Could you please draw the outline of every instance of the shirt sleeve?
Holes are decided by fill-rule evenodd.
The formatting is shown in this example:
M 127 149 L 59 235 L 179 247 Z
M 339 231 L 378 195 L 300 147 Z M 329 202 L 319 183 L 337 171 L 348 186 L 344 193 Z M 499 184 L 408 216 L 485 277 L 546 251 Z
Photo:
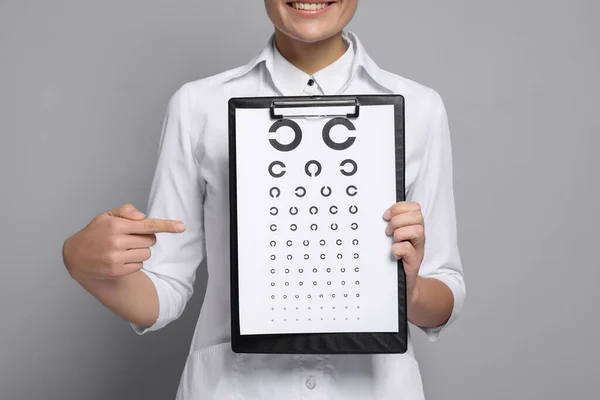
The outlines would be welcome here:
M 153 282 L 157 292 L 159 301 L 159 315 L 157 320 L 151 327 L 143 328 L 132 323 L 132 328 L 139 334 L 160 329 L 180 316 L 192 295 L 196 271 L 205 256 L 205 241 L 203 221 L 203 202 L 206 184 L 199 174 L 199 165 L 190 134 L 190 114 L 187 90 L 185 85 L 173 95 L 170 100 L 162 128 L 159 144 L 158 159 L 151 187 L 148 204 L 147 215 L 151 218 L 178 220 L 186 223 L 186 231 L 180 234 L 158 233 L 156 243 L 151 249 L 151 258 L 144 263 L 142 270 Z
M 451 316 L 445 324 L 437 327 L 420 327 L 432 342 L 438 339 L 439 335 L 457 319 L 463 307 L 466 291 L 463 275 L 463 270 L 457 242 L 457 233 L 453 184 L 453 168 L 451 144 L 447 113 L 443 102 L 438 93 L 434 92 L 431 108 L 431 116 L 426 147 L 418 175 L 410 193 L 407 194 L 407 200 L 419 202 L 424 218 L 425 238 L 426 236 L 424 256 L 420 269 L 419 276 L 438 279 L 449 287 L 454 297 L 454 303 Z

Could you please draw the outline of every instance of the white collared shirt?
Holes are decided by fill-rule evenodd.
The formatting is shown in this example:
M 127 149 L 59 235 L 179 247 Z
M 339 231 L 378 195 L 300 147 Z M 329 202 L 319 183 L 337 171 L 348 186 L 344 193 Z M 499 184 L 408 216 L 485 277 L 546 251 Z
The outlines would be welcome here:
M 463 306 L 465 291 L 462 267 L 457 244 L 450 135 L 445 107 L 437 92 L 420 84 L 380 69 L 367 54 L 356 36 L 351 32 L 344 32 L 348 49 L 344 56 L 328 67 L 310 76 L 292 66 L 274 48 L 273 37 L 261 53 L 247 65 L 207 78 L 185 84 L 174 95 L 170 101 L 160 141 L 158 162 L 151 189 L 147 213 L 151 217 L 185 221 L 188 230 L 181 234 L 159 234 L 150 258 L 141 269 L 152 279 L 157 291 L 160 305 L 159 318 L 153 326 L 145 329 L 132 325 L 138 334 L 159 329 L 180 316 L 192 294 L 196 270 L 203 259 L 207 259 L 208 279 L 206 293 L 176 399 L 326 399 L 330 400 L 403 399 L 419 400 L 424 398 L 420 373 L 411 342 L 406 354 L 342 355 L 235 354 L 231 351 L 229 189 L 228 174 L 228 100 L 233 97 L 286 96 L 304 94 L 369 94 L 402 94 L 405 98 L 406 198 L 420 203 L 425 220 L 426 248 L 419 275 L 439 279 L 450 288 L 454 296 L 454 307 L 449 322 L 437 328 L 421 328 L 433 342 L 457 317 Z M 308 85 L 308 79 L 314 79 L 314 85 Z

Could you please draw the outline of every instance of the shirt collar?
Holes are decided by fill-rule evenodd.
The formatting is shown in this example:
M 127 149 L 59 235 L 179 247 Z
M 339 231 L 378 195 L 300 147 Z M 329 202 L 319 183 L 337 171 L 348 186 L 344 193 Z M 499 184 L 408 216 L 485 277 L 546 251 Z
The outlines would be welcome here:
M 393 80 L 389 79 L 387 74 L 372 60 L 359 40 L 356 34 L 348 30 L 344 30 L 343 35 L 344 39 L 348 42 L 354 51 L 353 55 L 347 52 L 342 58 L 349 55 L 352 59 L 350 73 L 350 79 L 354 79 L 361 69 L 372 79 L 387 92 L 393 93 Z M 275 58 L 274 33 L 262 51 L 247 64 L 238 70 L 229 77 L 228 81 L 242 77 L 249 73 L 260 65 L 264 64 L 271 77 L 273 82 L 277 84 L 274 66 Z M 327 70 L 333 66 L 332 70 L 336 69 L 335 64 L 341 59 L 315 74 L 315 76 L 324 71 L 327 77 Z M 324 91 L 328 95 L 332 92 L 325 86 Z M 336 86 L 334 83 L 329 89 Z M 309 77 L 305 73 L 304 77 Z M 327 85 L 324 81 L 322 85 Z M 303 74 L 305 72 L 299 71 Z
M 353 46 L 351 41 L 345 39 L 346 51 L 341 57 L 331 64 L 312 75 L 307 74 L 296 67 L 281 55 L 273 41 L 273 67 L 271 72 L 273 80 L 284 95 L 300 95 L 305 88 L 309 79 L 313 79 L 320 88 L 323 94 L 328 95 L 333 95 L 337 94 L 351 77 L 354 54 Z

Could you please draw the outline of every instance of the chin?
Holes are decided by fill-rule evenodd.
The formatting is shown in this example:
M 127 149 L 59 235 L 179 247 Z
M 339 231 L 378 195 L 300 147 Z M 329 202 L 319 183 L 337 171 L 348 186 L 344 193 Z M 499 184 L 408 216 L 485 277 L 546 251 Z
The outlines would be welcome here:
M 287 36 L 302 42 L 311 43 L 325 40 L 341 32 L 350 21 L 356 11 L 358 0 L 336 0 L 332 1 L 314 0 L 305 0 L 301 2 L 286 0 L 265 0 L 268 15 L 276 28 Z
M 294 29 L 290 31 L 284 30 L 283 33 L 292 38 L 301 42 L 308 43 L 313 43 L 325 40 L 330 38 L 340 32 L 344 28 L 336 29 L 331 29 L 331 27 L 323 27 L 316 25 L 318 26 L 301 27 Z

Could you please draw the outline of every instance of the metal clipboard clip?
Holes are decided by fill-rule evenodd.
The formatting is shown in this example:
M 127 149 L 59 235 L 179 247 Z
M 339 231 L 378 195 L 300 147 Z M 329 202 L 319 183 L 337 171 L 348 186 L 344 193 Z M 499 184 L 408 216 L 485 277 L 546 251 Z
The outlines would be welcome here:
M 270 107 L 270 113 L 271 119 L 294 118 L 309 118 L 332 117 L 359 118 L 360 105 L 357 98 L 342 98 L 336 99 L 317 97 L 308 97 L 304 98 L 297 98 L 282 100 L 273 100 Z M 323 108 L 327 108 L 327 113 L 323 113 Z

